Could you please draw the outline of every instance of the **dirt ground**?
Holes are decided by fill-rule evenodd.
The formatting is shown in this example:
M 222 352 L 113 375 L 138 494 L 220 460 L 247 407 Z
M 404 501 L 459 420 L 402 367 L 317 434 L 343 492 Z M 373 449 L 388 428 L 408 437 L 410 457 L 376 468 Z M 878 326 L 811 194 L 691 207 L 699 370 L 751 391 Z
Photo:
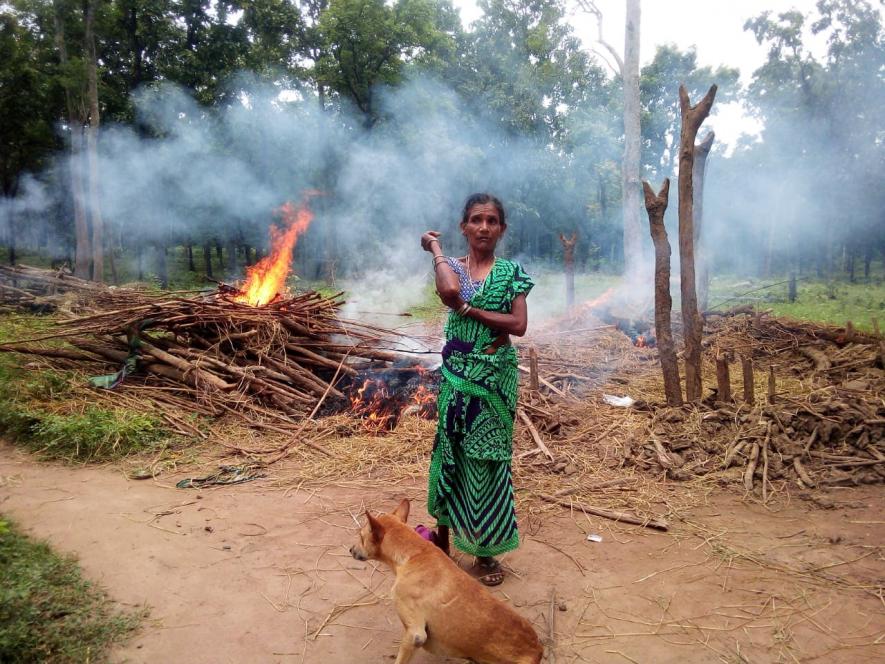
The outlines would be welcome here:
M 388 595 L 393 576 L 387 569 L 353 560 L 348 554 L 358 518 L 365 508 L 389 510 L 402 495 L 413 499 L 412 523 L 427 522 L 422 479 L 396 487 L 366 480 L 319 489 L 277 485 L 271 478 L 234 486 L 195 490 L 174 489 L 175 478 L 134 481 L 114 466 L 74 468 L 41 463 L 0 442 L 0 511 L 15 519 L 30 534 L 47 539 L 59 550 L 77 554 L 88 577 L 101 583 L 122 606 L 150 606 L 150 618 L 132 640 L 111 654 L 114 662 L 276 662 L 341 663 L 393 661 L 400 628 Z M 555 590 L 553 662 L 863 662 L 885 657 L 885 622 L 882 489 L 872 487 L 830 490 L 816 503 L 798 500 L 768 508 L 722 488 L 692 495 L 692 508 L 670 516 L 671 531 L 662 533 L 561 510 L 521 521 L 523 546 L 504 559 L 511 573 L 496 593 L 532 621 L 543 639 L 549 638 L 551 595 Z M 446 662 L 423 652 L 413 661 L 425 664 Z M 603 536 L 599 544 L 585 539 L 590 532 Z

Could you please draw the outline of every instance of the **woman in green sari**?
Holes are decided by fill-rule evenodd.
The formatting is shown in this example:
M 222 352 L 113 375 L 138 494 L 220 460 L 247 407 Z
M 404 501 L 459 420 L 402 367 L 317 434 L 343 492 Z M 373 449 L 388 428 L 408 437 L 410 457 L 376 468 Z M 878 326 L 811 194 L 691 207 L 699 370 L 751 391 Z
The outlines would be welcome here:
M 462 258 L 445 257 L 438 232 L 430 231 L 421 236 L 422 249 L 432 253 L 438 297 L 451 309 L 445 329 L 446 343 L 442 351 L 442 378 L 438 401 L 439 417 L 430 470 L 428 510 L 438 521 L 438 544 L 448 552 L 450 529 L 457 548 L 478 558 L 478 564 L 485 573 L 479 579 L 489 586 L 503 582 L 503 571 L 495 556 L 517 548 L 519 542 L 511 476 L 512 433 L 517 397 L 518 372 L 516 354 L 509 337 L 524 335 L 527 325 L 526 297 L 534 283 L 517 263 L 495 256 L 495 248 L 506 229 L 505 211 L 499 199 L 487 194 L 475 194 L 466 201 L 460 226 L 468 245 L 468 254 Z

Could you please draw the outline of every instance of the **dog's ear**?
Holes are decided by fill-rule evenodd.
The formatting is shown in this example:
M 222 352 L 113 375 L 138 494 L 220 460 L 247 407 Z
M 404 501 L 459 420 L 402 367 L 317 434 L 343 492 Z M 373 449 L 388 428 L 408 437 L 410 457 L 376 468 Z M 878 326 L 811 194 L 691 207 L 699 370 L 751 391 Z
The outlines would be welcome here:
M 393 515 L 404 523 L 406 523 L 409 515 L 410 507 L 410 503 L 408 499 L 403 499 L 394 511 Z
M 373 539 L 376 543 L 380 543 L 383 538 L 384 532 L 384 528 L 382 524 L 367 511 L 366 516 L 371 529 Z

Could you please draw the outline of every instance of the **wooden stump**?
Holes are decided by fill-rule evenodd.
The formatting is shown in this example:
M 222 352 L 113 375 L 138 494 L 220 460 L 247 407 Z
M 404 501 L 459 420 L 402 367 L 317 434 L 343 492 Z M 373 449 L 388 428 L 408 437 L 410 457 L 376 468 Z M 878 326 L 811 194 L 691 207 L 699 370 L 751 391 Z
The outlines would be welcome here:
M 703 322 L 698 310 L 694 250 L 694 191 L 693 178 L 695 139 L 700 126 L 709 114 L 717 91 L 717 86 L 713 85 L 703 99 L 696 106 L 691 106 L 685 86 L 680 84 L 679 95 L 682 122 L 679 158 L 679 237 L 681 292 L 681 308 L 684 330 L 686 397 L 688 401 L 699 401 L 702 396 L 702 356 L 701 341 Z
M 529 348 L 529 385 L 530 389 L 533 393 L 537 393 L 539 389 L 538 357 L 536 348 L 533 346 Z
M 718 393 L 718 400 L 725 403 L 731 402 L 732 398 L 730 382 L 730 374 L 729 370 L 728 359 L 726 354 L 718 353 L 716 357 L 716 369 Z
M 754 389 L 754 372 L 752 359 L 746 356 L 741 356 L 741 360 L 743 381 L 743 390 L 744 400 L 747 404 L 752 406 L 755 402 Z
M 670 264 L 671 248 L 664 223 L 664 214 L 668 205 L 669 179 L 665 180 L 659 192 L 656 196 L 649 184 L 643 181 L 646 209 L 648 214 L 651 234 L 655 249 L 655 322 L 657 343 L 663 376 L 665 393 L 668 405 L 679 406 L 683 403 L 678 363 L 672 334 L 671 319 L 672 300 L 670 292 Z
M 564 250 L 564 268 L 566 284 L 566 303 L 568 311 L 573 308 L 575 299 L 574 290 L 574 257 L 575 247 L 577 240 L 577 233 L 573 233 L 571 237 L 567 238 L 561 233 L 559 237 Z

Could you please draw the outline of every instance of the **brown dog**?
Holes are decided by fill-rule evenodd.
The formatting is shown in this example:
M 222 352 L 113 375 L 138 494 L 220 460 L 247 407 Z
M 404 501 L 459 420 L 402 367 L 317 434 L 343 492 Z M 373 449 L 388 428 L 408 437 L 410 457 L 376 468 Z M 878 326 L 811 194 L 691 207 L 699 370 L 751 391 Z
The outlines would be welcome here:
M 410 507 L 409 500 L 403 500 L 393 513 L 374 517 L 367 512 L 367 522 L 360 530 L 358 544 L 351 547 L 351 554 L 358 560 L 377 559 L 392 568 L 397 576 L 392 590 L 394 603 L 405 630 L 395 664 L 407 664 L 412 658 L 416 649 L 422 647 L 434 654 L 470 659 L 477 664 L 540 664 L 544 651 L 533 628 L 528 621 L 489 593 L 479 582 L 471 577 L 434 544 L 424 539 L 406 524 Z

